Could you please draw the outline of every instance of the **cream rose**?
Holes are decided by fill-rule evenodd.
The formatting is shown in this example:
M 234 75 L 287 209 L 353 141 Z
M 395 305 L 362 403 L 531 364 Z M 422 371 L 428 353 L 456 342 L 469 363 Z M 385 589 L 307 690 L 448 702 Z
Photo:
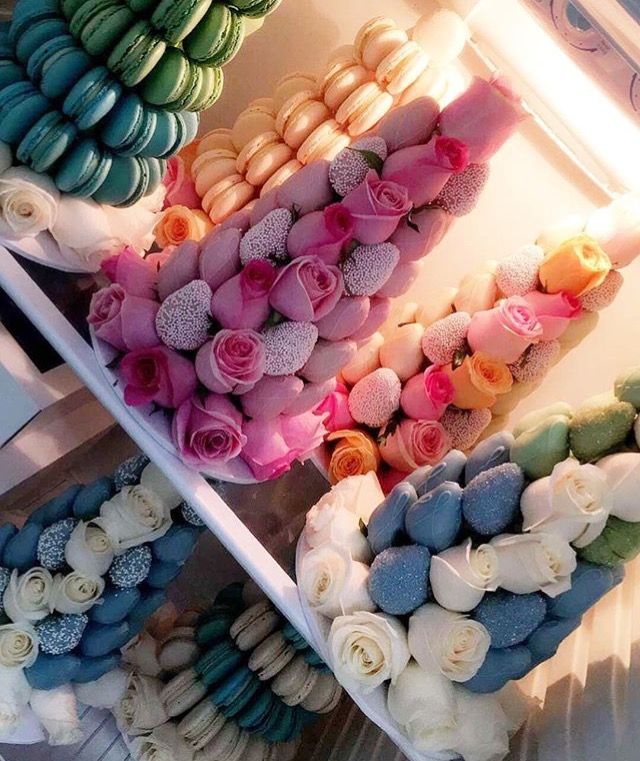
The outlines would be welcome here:
M 504 758 L 509 753 L 509 737 L 514 728 L 502 707 L 496 694 L 475 694 L 459 686 L 456 690 L 456 726 L 451 749 L 468 761 L 493 761 Z
M 163 501 L 169 511 L 173 510 L 183 502 L 183 498 L 170 481 L 154 463 L 149 463 L 143 470 L 140 477 L 140 485 L 155 493 L 159 499 Z
M 369 567 L 363 563 L 354 560 L 346 549 L 340 546 L 324 545 L 306 553 L 301 562 L 300 586 L 311 607 L 317 612 L 332 619 L 342 615 L 352 614 L 357 611 L 373 611 L 377 608 L 370 597 L 368 590 Z
M 102 525 L 117 552 L 122 552 L 132 547 L 145 543 L 154 541 L 166 534 L 172 523 L 169 507 L 155 492 L 141 485 L 125 487 L 113 497 L 102 505 L 100 512 Z
M 65 548 L 65 558 L 69 566 L 75 571 L 90 577 L 101 577 L 107 572 L 114 558 L 114 545 L 105 528 L 104 521 L 100 518 L 87 522 L 80 522 L 75 528 Z
M 114 714 L 119 727 L 123 731 L 131 735 L 141 735 L 166 722 L 169 718 L 161 698 L 163 683 L 158 679 L 131 673 L 124 694 L 114 709 Z
M 552 533 L 557 534 L 578 547 L 582 547 L 592 542 L 604 529 L 612 504 L 612 499 L 605 472 L 595 465 L 582 465 L 575 459 L 569 458 L 554 467 L 551 475 L 532 482 L 524 491 L 521 498 L 521 509 L 524 520 L 524 531 Z
M 76 697 L 71 684 L 62 686 L 50 691 L 33 690 L 30 700 L 31 708 L 44 727 L 48 734 L 48 741 L 50 746 L 72 745 L 81 741 L 84 735 L 80 727 L 80 722 L 77 709 Z
M 9 668 L 28 668 L 34 664 L 38 656 L 38 640 L 35 630 L 28 624 L 7 624 L 0 627 L 0 667 Z
M 8 168 L 0 177 L 0 235 L 17 238 L 34 236 L 53 227 L 56 219 L 59 199 L 59 193 L 53 181 L 44 175 L 37 174 L 24 166 Z
M 131 743 L 131 752 L 136 761 L 193 761 L 195 752 L 178 732 L 176 723 L 168 722 L 157 727 L 149 734 L 143 737 L 135 737 Z
M 395 681 L 405 668 L 410 658 L 405 629 L 397 619 L 388 615 L 364 611 L 336 618 L 331 627 L 328 643 L 331 654 L 332 667 L 338 679 L 345 687 L 368 694 L 387 680 Z
M 360 520 L 357 515 L 339 504 L 326 499 L 330 494 L 322 498 L 307 514 L 305 532 L 305 537 L 311 547 L 318 548 L 328 545 L 341 546 L 356 560 L 366 563 L 370 562 L 372 554 L 369 544 L 361 529 Z M 343 480 L 340 484 L 347 482 Z
M 315 508 L 321 511 L 329 506 L 345 509 L 354 514 L 366 524 L 375 509 L 385 498 L 376 475 L 373 471 L 363 475 L 351 476 L 334 485 L 329 492 L 320 499 Z
M 551 597 L 555 597 L 571 588 L 571 576 L 577 565 L 575 552 L 566 540 L 555 534 L 534 533 L 522 535 L 501 535 L 492 539 L 490 543 L 497 553 L 500 566 L 500 587 L 515 594 L 524 594 L 541 591 Z
M 100 577 L 89 576 L 81 572 L 74 571 L 65 576 L 59 574 L 54 579 L 54 585 L 52 593 L 51 608 L 61 613 L 70 614 L 79 614 L 87 612 L 98 602 L 105 588 L 105 581 Z
M 640 500 L 638 496 L 640 492 L 640 454 L 636 452 L 621 452 L 603 458 L 597 464 L 598 468 L 606 475 L 608 487 L 611 491 L 611 505 L 610 514 L 622 520 L 629 522 L 640 522 Z
M 430 568 L 430 580 L 433 596 L 442 607 L 455 612 L 468 612 L 475 608 L 481 601 L 486 591 L 495 591 L 499 585 L 499 567 L 498 558 L 494 548 L 487 544 L 480 545 L 477 549 L 472 548 L 472 543 L 469 538 L 464 544 L 448 549 L 433 557 Z
M 50 572 L 44 568 L 36 567 L 20 576 L 17 570 L 13 570 L 8 587 L 5 591 L 3 600 L 6 615 L 15 623 L 39 621 L 49 615 L 53 582 Z

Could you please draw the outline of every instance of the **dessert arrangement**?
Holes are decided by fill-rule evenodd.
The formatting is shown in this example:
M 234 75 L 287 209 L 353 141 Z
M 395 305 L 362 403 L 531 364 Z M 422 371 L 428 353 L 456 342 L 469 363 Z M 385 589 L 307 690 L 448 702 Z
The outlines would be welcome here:
M 165 587 L 176 578 L 190 555 L 204 526 L 200 519 L 175 491 L 170 483 L 145 456 L 137 456 L 121 464 L 113 474 L 85 486 L 74 485 L 33 512 L 20 530 L 6 522 L 0 529 L 0 698 L 1 712 L 0 731 L 3 742 L 35 742 L 47 738 L 51 745 L 76 744 L 81 738 L 75 697 L 85 686 L 100 679 L 120 664 L 120 651 L 142 628 L 148 618 L 166 601 Z
M 576 408 L 561 402 L 524 416 L 511 433 L 498 432 L 477 445 L 468 455 L 454 448 L 439 463 L 418 468 L 384 496 L 374 472 L 343 479 L 309 511 L 298 548 L 297 576 L 309 623 L 323 645 L 322 653 L 340 681 L 385 729 L 399 736 L 402 748 L 476 761 L 503 758 L 509 751 L 509 737 L 527 715 L 515 709 L 518 698 L 512 683 L 555 654 L 562 641 L 580 626 L 582 615 L 624 578 L 624 564 L 640 554 L 640 515 L 636 494 L 640 472 L 640 368 L 633 368 L 617 377 L 613 391 L 587 400 Z
M 612 304 L 624 281 L 620 269 L 631 263 L 640 251 L 640 207 L 637 195 L 627 195 L 585 218 L 578 215 L 543 232 L 537 241 L 498 261 L 492 260 L 462 279 L 458 288 L 430 287 L 420 304 L 405 304 L 398 325 L 384 336 L 377 331 L 342 368 L 337 386 L 319 408 L 329 431 L 328 475 L 333 484 L 350 475 L 377 470 L 386 492 L 417 467 L 436 464 L 452 449 L 469 450 L 492 421 L 511 411 L 520 400 L 540 384 L 548 370 L 596 324 L 598 311 Z M 410 237 L 419 238 L 409 227 L 396 245 L 400 246 Z
M 243 223 L 232 218 L 197 242 L 191 239 L 143 260 L 128 249 L 102 264 L 111 284 L 93 297 L 89 318 L 99 358 L 126 404 L 139 410 L 165 447 L 174 449 L 186 464 L 218 478 L 245 481 L 274 479 L 289 469 L 294 460 L 304 461 L 321 442 L 326 432 L 322 416 L 313 410 L 336 387 L 335 374 L 356 355 L 357 343 L 371 336 L 389 315 L 390 298 L 404 292 L 417 275 L 418 261 L 440 241 L 456 213 L 471 209 L 484 184 L 487 161 L 512 133 L 522 117 L 518 98 L 500 79 L 489 82 L 479 79 L 440 113 L 434 100 L 424 97 L 398 109 L 381 123 L 376 133 L 341 151 L 332 162 L 320 161 L 308 165 L 257 204 Z M 172 225 L 162 228 L 163 243 L 179 242 Z M 464 196 L 464 209 L 453 208 L 454 200 Z M 150 417 L 159 406 L 165 414 Z

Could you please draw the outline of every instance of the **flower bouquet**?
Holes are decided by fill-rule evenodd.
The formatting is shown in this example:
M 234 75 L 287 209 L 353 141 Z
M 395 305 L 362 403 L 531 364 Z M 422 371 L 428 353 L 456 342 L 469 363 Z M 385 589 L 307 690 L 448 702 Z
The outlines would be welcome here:
M 312 162 L 244 215 L 236 215 L 198 242 L 190 241 L 143 260 L 128 250 L 102 264 L 111 285 L 94 295 L 89 320 L 102 365 L 108 367 L 127 406 L 141 407 L 141 419 L 149 422 L 163 446 L 174 449 L 186 464 L 214 477 L 242 482 L 275 478 L 288 470 L 295 459 L 304 460 L 321 443 L 326 432 L 322 416 L 313 410 L 336 387 L 335 374 L 356 355 L 357 343 L 371 336 L 389 315 L 390 297 L 402 294 L 417 274 L 417 261 L 440 241 L 454 215 L 444 208 L 429 206 L 443 193 L 472 203 L 484 184 L 476 182 L 477 161 L 486 162 L 515 129 L 521 117 L 518 99 L 503 82 L 475 79 L 468 91 L 439 114 L 431 101 L 417 101 L 392 113 L 372 136 L 341 152 L 332 162 Z M 149 413 L 158 406 L 165 412 L 152 418 Z
M 507 414 L 540 383 L 549 369 L 597 323 L 597 312 L 613 302 L 624 280 L 619 270 L 640 254 L 640 197 L 628 194 L 587 218 L 575 217 L 543 232 L 535 245 L 528 245 L 502 260 L 490 262 L 461 281 L 458 288 L 432 288 L 421 304 L 405 304 L 399 325 L 386 336 L 376 332 L 342 369 L 337 387 L 317 409 L 326 414 L 328 475 L 333 484 L 347 476 L 378 470 L 385 492 L 415 468 L 439 462 L 451 448 L 466 450 L 472 447 L 493 419 Z
M 636 495 L 640 476 L 640 367 L 618 376 L 614 392 L 589 399 L 577 408 L 561 402 L 525 416 L 511 433 L 496 433 L 478 445 L 467 455 L 453 449 L 439 463 L 418 468 L 384 497 L 374 472 L 342 480 L 309 511 L 298 548 L 297 576 L 309 623 L 324 645 L 322 653 L 340 681 L 413 759 L 422 753 L 464 757 L 465 761 L 486 761 L 506 756 L 510 735 L 527 713 L 514 718 L 514 682 L 555 654 L 561 642 L 580 625 L 583 614 L 624 578 L 623 564 L 640 554 L 640 512 Z

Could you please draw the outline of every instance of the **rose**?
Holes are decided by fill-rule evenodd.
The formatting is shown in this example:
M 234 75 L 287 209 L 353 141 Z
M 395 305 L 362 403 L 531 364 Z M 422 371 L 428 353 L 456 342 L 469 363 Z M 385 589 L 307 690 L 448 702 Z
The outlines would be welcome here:
M 604 529 L 613 501 L 607 481 L 607 474 L 595 465 L 582 465 L 575 459 L 569 458 L 554 466 L 551 475 L 534 481 L 526 488 L 521 497 L 521 509 L 524 520 L 523 529 L 527 531 L 541 532 L 557 534 L 578 547 L 583 547 L 592 542 Z
M 55 577 L 52 591 L 50 608 L 64 614 L 82 614 L 91 609 L 98 601 L 104 591 L 106 581 L 98 576 L 89 576 L 79 571 L 73 571 L 65 576 L 60 574 Z
M 166 509 L 170 511 L 181 505 L 184 500 L 182 496 L 175 488 L 173 484 L 154 462 L 149 462 L 144 468 L 140 476 L 140 485 L 146 489 L 154 493 L 164 504 Z
M 371 471 L 376 472 L 380 464 L 380 453 L 377 444 L 369 434 L 359 430 L 338 430 L 331 433 L 326 437 L 328 442 L 338 442 L 333 450 L 329 466 L 329 477 L 330 483 L 335 484 L 348 477 L 365 474 Z
M 113 710 L 119 729 L 131 735 L 141 735 L 167 721 L 169 718 L 161 698 L 163 683 L 158 679 L 133 673 L 129 677 L 125 693 Z
M 344 289 L 342 274 L 337 266 L 325 264 L 320 258 L 312 256 L 305 256 L 296 259 L 281 271 L 271 290 L 269 300 L 272 307 L 291 320 L 315 322 L 332 312 L 343 293 Z
M 101 269 L 111 282 L 121 285 L 126 292 L 131 295 L 154 300 L 156 296 L 157 269 L 147 260 L 143 258 L 133 249 L 127 246 L 121 252 L 102 261 Z
M 353 238 L 364 244 L 375 244 L 387 241 L 396 230 L 401 221 L 409 212 L 412 206 L 407 188 L 403 185 L 387 179 L 380 179 L 375 170 L 370 170 L 362 183 L 345 197 L 342 202 L 343 206 L 348 209 L 354 219 Z
M 499 584 L 499 561 L 494 548 L 487 544 L 480 545 L 477 549 L 472 548 L 472 543 L 470 539 L 461 545 L 449 548 L 432 558 L 430 569 L 430 580 L 432 592 L 435 599 L 442 607 L 454 612 L 467 612 L 473 610 L 481 601 L 486 591 L 495 591 Z
M 196 355 L 195 368 L 199 380 L 209 389 L 219 394 L 231 393 L 242 394 L 251 389 L 264 376 L 265 356 L 265 349 L 260 335 L 252 330 L 220 330 L 213 339 L 202 346 Z
M 523 297 L 534 311 L 543 329 L 542 341 L 549 341 L 557 339 L 565 332 L 571 320 L 578 319 L 582 316 L 582 307 L 579 299 L 570 293 L 562 292 L 551 294 L 546 294 L 539 291 L 533 291 Z
M 146 630 L 144 630 L 128 641 L 121 649 L 122 662 L 128 666 L 130 671 L 139 673 L 147 676 L 156 677 L 160 676 L 162 669 L 158 659 L 160 649 L 160 642 Z M 175 620 L 174 625 L 170 627 L 171 632 L 175 627 Z
M 37 659 L 39 650 L 38 639 L 35 629 L 27 623 L 0 625 L 0 668 L 28 668 L 34 664 Z
M 413 613 L 409 620 L 408 631 L 408 643 L 411 654 L 422 668 L 429 673 L 439 673 L 455 682 L 465 682 L 472 678 L 482 666 L 491 643 L 490 635 L 484 626 L 462 614 L 450 611 L 432 603 L 428 603 Z
M 493 309 L 477 312 L 472 316 L 467 335 L 468 344 L 474 352 L 482 352 L 486 355 L 507 363 L 515 362 L 531 344 L 539 342 L 543 335 L 543 329 L 533 309 L 522 297 L 514 296 L 502 301 Z
M 371 599 L 368 590 L 369 569 L 367 565 L 354 559 L 346 548 L 329 544 L 313 549 L 305 554 L 301 562 L 300 577 L 301 590 L 312 608 L 318 613 L 332 619 L 342 615 L 350 615 L 357 611 L 375 611 L 376 606 Z
M 196 391 L 197 383 L 196 371 L 191 360 L 165 346 L 158 346 L 129 352 L 122 359 L 118 367 L 119 373 L 124 385 L 124 400 L 128 406 L 138 406 L 153 402 L 164 408 L 175 408 L 179 406 Z
M 176 723 L 169 721 L 151 730 L 149 734 L 133 738 L 131 742 L 131 754 L 138 761 L 194 761 L 194 751 L 192 747 L 178 731 Z
M 24 166 L 9 168 L 0 175 L 0 235 L 16 238 L 33 237 L 44 231 L 51 229 L 55 223 L 60 195 L 53 181 L 44 175 L 37 174 Z
M 427 144 L 404 148 L 390 155 L 385 162 L 382 173 L 383 179 L 394 182 L 407 188 L 410 201 L 416 207 L 421 207 L 432 202 L 438 195 L 453 174 L 463 171 L 469 162 L 468 149 L 464 142 L 451 137 L 434 136 Z
M 70 684 L 64 684 L 52 690 L 33 690 L 30 699 L 30 707 L 48 735 L 48 742 L 50 746 L 73 745 L 80 742 L 84 737 L 84 733 L 80 726 L 80 722 L 74 686 Z
M 172 434 L 174 443 L 184 462 L 193 467 L 205 467 L 215 464 L 226 463 L 239 455 L 246 442 L 246 437 L 243 431 L 243 416 L 226 397 L 218 394 L 209 394 L 203 397 L 195 395 L 186 400 L 175 412 L 172 424 Z
M 305 256 L 315 256 L 327 264 L 336 265 L 345 247 L 353 238 L 355 222 L 350 211 L 342 203 L 336 203 L 328 206 L 323 211 L 314 211 L 299 218 L 293 226 L 287 240 L 287 250 L 292 259 Z
M 192 210 L 182 205 L 175 205 L 164 210 L 154 229 L 157 244 L 163 248 L 170 245 L 178 245 L 187 240 L 201 241 L 213 228 L 213 224 L 207 215 L 200 209 Z
M 67 563 L 73 570 L 91 577 L 99 577 L 104 575 L 110 567 L 114 557 L 114 546 L 104 527 L 102 519 L 98 518 L 92 521 L 78 523 L 65 547 L 65 558 Z
M 238 229 L 217 229 L 205 237 L 200 244 L 201 249 L 199 266 L 200 276 L 210 287 L 215 294 L 216 290 L 240 271 L 241 267 L 239 251 L 240 242 L 242 235 Z
M 196 192 L 195 185 L 188 170 L 184 160 L 179 154 L 168 159 L 166 171 L 163 179 L 163 183 L 166 189 L 165 203 L 165 207 L 179 205 L 192 209 L 200 209 L 200 198 Z
M 396 618 L 383 614 L 364 611 L 335 618 L 332 624 L 328 639 L 328 645 L 331 656 L 331 666 L 338 680 L 347 688 L 367 694 L 389 679 L 393 684 L 406 667 L 410 657 L 405 629 Z
M 404 419 L 398 425 L 393 432 L 385 435 L 380 447 L 380 453 L 384 461 L 393 468 L 403 472 L 410 472 L 423 465 L 437 463 L 451 448 L 451 442 L 448 434 L 439 422 L 430 420 L 412 420 Z
M 513 383 L 513 378 L 509 369 L 505 363 L 482 352 L 475 352 L 471 357 L 467 356 L 459 367 L 453 369 L 451 365 L 445 366 L 444 371 L 450 380 L 454 389 L 453 404 L 460 409 L 480 409 L 490 407 L 496 403 L 498 395 L 507 393 L 511 390 Z
M 440 115 L 439 124 L 440 130 L 443 135 L 460 139 L 468 146 L 468 161 L 475 163 L 486 163 L 512 134 L 524 115 L 519 96 L 500 78 L 489 82 L 479 77 L 475 77 L 466 91 L 447 106 Z
M 331 432 L 355 428 L 356 424 L 351 415 L 348 405 L 348 398 L 349 392 L 346 386 L 342 383 L 338 383 L 334 391 L 330 394 L 316 407 L 315 412 L 323 417 L 326 429 Z
M 640 193 L 628 193 L 615 199 L 608 206 L 597 210 L 589 217 L 585 230 L 586 234 L 596 240 L 607 254 L 614 268 L 618 269 L 629 265 L 640 252 Z
M 162 251 L 162 261 L 155 265 L 159 268 L 157 275 L 157 290 L 160 301 L 164 301 L 168 296 L 199 277 L 200 246 L 196 241 L 188 240 L 176 247 L 171 246 Z
M 452 381 L 446 373 L 439 367 L 433 365 L 424 372 L 409 379 L 402 390 L 401 399 L 401 408 L 406 415 L 416 420 L 439 420 L 447 407 L 453 400 L 455 391 Z
M 155 326 L 155 319 L 160 305 L 152 300 L 127 294 L 120 284 L 113 284 L 93 294 L 87 320 L 93 327 L 95 335 L 120 351 L 141 349 L 157 345 L 159 341 Z
M 540 280 L 545 290 L 550 293 L 566 292 L 574 296 L 579 296 L 597 287 L 603 282 L 611 268 L 611 262 L 608 256 L 595 240 L 584 234 L 580 234 L 570 239 L 546 254 L 540 266 L 539 274 Z
M 166 502 L 152 490 L 140 484 L 133 486 L 126 486 L 109 500 L 103 503 L 100 509 L 101 526 L 109 537 L 114 548 L 120 552 L 147 542 L 153 542 L 166 534 L 172 524 L 170 510 Z
M 271 263 L 264 260 L 255 259 L 248 262 L 238 275 L 231 278 L 214 292 L 211 304 L 212 316 L 224 327 L 234 329 L 259 329 L 267 320 L 270 314 L 269 293 L 277 276 L 277 271 Z
M 34 622 L 44 619 L 49 613 L 53 586 L 53 580 L 49 571 L 44 568 L 34 567 L 20 576 L 17 570 L 13 570 L 9 583 L 4 593 L 3 603 L 6 615 L 15 623 Z
M 500 570 L 500 587 L 518 595 L 541 591 L 553 598 L 571 588 L 571 575 L 576 567 L 576 554 L 567 541 L 556 534 L 538 533 L 531 533 L 522 535 L 502 535 L 494 538 L 489 542 L 497 553 Z
M 611 501 L 610 514 L 624 521 L 635 523 L 640 521 L 640 501 L 638 497 L 640 490 L 640 454 L 633 452 L 621 452 L 606 457 L 597 462 L 597 466 L 606 476 Z

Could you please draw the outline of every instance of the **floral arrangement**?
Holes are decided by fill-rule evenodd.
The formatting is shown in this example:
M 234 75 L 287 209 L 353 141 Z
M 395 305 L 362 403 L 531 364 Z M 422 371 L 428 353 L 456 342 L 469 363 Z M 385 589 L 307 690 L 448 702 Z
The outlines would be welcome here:
M 373 334 L 389 315 L 390 297 L 401 294 L 416 276 L 417 260 L 438 243 L 454 215 L 443 207 L 423 209 L 444 193 L 449 200 L 463 197 L 468 210 L 484 184 L 476 182 L 475 158 L 484 162 L 512 133 L 520 117 L 517 97 L 499 80 L 490 83 L 477 78 L 467 92 L 434 118 L 424 121 L 424 111 L 412 104 L 396 111 L 377 134 L 340 153 L 333 162 L 311 163 L 256 206 L 248 217 L 231 219 L 199 242 L 189 241 L 144 260 L 126 251 L 102 264 L 111 285 L 95 294 L 88 319 L 95 336 L 119 352 L 113 364 L 127 405 L 140 406 L 153 404 L 163 408 L 171 421 L 172 444 L 186 464 L 222 478 L 233 467 L 259 481 L 274 478 L 288 470 L 294 460 L 305 460 L 326 435 L 322 416 L 312 411 L 335 387 L 335 374 L 356 355 L 357 343 Z M 409 251 L 402 242 L 409 232 L 418 239 Z
M 387 710 L 418 751 L 461 754 L 466 761 L 486 761 L 507 755 L 510 724 L 506 701 L 514 700 L 513 691 L 500 692 L 554 654 L 562 641 L 579 626 L 584 613 L 624 578 L 623 564 L 640 554 L 640 513 L 636 496 L 640 475 L 640 368 L 633 368 L 617 377 L 614 392 L 589 399 L 577 408 L 561 402 L 525 416 L 511 433 L 498 432 L 475 447 L 468 456 L 452 449 L 438 464 L 423 466 L 404 479 L 384 498 L 375 474 L 350 477 L 333 487 L 307 515 L 298 573 L 300 591 L 312 611 L 332 621 L 327 643 L 331 666 L 342 685 L 365 694 L 386 688 Z
M 399 325 L 385 338 L 377 332 L 340 371 L 339 384 L 318 409 L 324 412 L 331 455 L 328 469 L 331 482 L 370 470 L 379 471 L 385 492 L 415 468 L 440 461 L 450 449 L 470 449 L 495 417 L 506 414 L 543 379 L 550 367 L 594 326 L 598 311 L 612 303 L 624 281 L 619 270 L 640 254 L 640 197 L 632 195 L 619 198 L 587 219 L 578 216 L 545 231 L 534 245 L 528 245 L 498 262 L 493 261 L 462 279 L 458 288 L 433 288 L 421 304 L 406 304 Z M 411 229 L 395 241 L 401 252 L 415 234 Z
M 176 577 L 191 552 L 204 525 L 192 509 L 184 504 L 169 482 L 146 457 L 138 456 L 122 464 L 111 477 L 104 477 L 86 486 L 75 485 L 34 512 L 20 530 L 7 523 L 0 528 L 0 731 L 3 741 L 16 742 L 31 734 L 30 742 L 44 739 L 42 728 L 46 729 L 50 745 L 75 744 L 81 739 L 74 689 L 98 679 L 119 665 L 121 648 L 139 632 L 148 617 L 164 602 L 166 586 Z

